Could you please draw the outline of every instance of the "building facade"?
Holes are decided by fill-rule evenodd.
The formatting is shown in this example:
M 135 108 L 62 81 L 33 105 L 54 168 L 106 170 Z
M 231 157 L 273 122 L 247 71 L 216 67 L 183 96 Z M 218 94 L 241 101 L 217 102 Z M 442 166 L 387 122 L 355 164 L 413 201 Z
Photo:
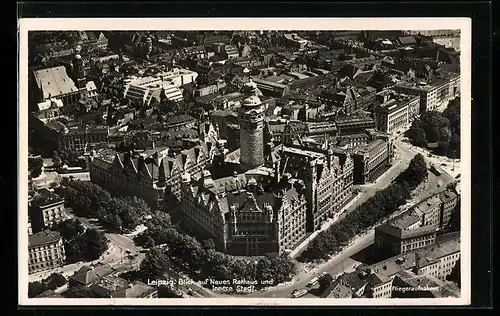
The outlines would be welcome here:
M 258 184 L 257 180 L 251 176 L 243 175 L 213 180 L 206 170 L 202 178 L 195 180 L 186 175 L 184 178 L 182 206 L 184 217 L 189 226 L 194 228 L 213 240 L 219 250 L 235 255 L 255 256 L 273 252 L 280 253 L 294 248 L 306 235 L 306 201 L 301 186 L 290 181 L 282 182 L 273 187 L 270 182 Z
M 415 96 L 403 96 L 399 95 L 383 103 L 375 108 L 375 116 L 376 126 L 378 130 L 387 133 L 392 134 L 399 131 L 400 132 L 406 130 L 409 126 L 411 119 L 419 115 L 419 109 L 420 99 Z
M 29 211 L 31 220 L 30 225 L 35 232 L 38 232 L 51 227 L 67 218 L 64 205 L 65 201 L 55 194 L 45 189 L 41 189 L 36 192 L 30 204 Z
M 420 97 L 420 113 L 427 111 L 440 110 L 448 104 L 448 102 L 457 97 L 460 96 L 460 74 L 449 73 L 446 75 L 427 83 L 401 83 L 394 86 L 393 88 L 396 92 L 418 96 Z
M 142 198 L 151 205 L 157 207 L 162 206 L 167 195 L 179 199 L 181 186 L 181 176 L 186 173 L 194 175 L 200 172 L 210 165 L 217 151 L 216 145 L 211 142 L 201 142 L 189 149 L 183 150 L 177 154 L 169 154 L 168 148 L 147 150 L 139 152 L 133 152 L 120 154 L 103 152 L 91 159 L 90 175 L 91 181 L 110 191 L 124 191 Z
M 288 146 L 278 146 L 276 153 L 279 158 L 274 163 L 274 169 L 290 174 L 292 178 L 297 178 L 303 181 L 305 186 L 305 193 L 307 201 L 307 231 L 313 231 L 319 229 L 324 222 L 329 218 L 333 218 L 338 215 L 343 206 L 353 198 L 353 179 L 354 165 L 350 153 L 339 149 L 330 147 L 329 149 L 313 148 L 298 146 L 286 145 Z
M 436 232 L 436 227 L 434 226 L 403 227 L 395 225 L 395 222 L 380 225 L 375 230 L 375 240 L 377 248 L 386 255 L 393 256 L 409 252 L 435 244 Z
M 64 249 L 63 240 L 59 233 L 53 231 L 45 230 L 29 237 L 29 244 L 28 248 L 29 252 L 29 264 L 28 266 L 29 274 L 40 272 L 63 266 L 66 258 Z
M 448 191 L 443 192 L 440 197 L 442 202 L 440 211 L 439 222 L 439 228 L 441 229 L 445 227 L 449 222 L 450 218 L 459 202 L 459 198 L 457 194 L 451 190 L 446 190 Z
M 353 155 L 354 165 L 354 184 L 363 184 L 374 181 L 384 172 L 390 167 L 393 157 L 393 145 L 391 139 L 387 136 L 382 135 L 374 137 L 367 145 L 356 150 Z

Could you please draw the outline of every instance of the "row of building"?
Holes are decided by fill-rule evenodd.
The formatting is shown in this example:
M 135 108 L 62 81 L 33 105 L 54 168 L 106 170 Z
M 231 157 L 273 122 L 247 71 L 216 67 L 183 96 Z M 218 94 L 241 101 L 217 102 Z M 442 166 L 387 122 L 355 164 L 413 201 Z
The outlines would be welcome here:
M 323 292 L 322 297 L 327 298 L 357 298 L 361 297 L 370 298 L 429 298 L 460 297 L 460 288 L 451 281 L 447 281 L 447 277 L 451 274 L 453 269 L 461 268 L 456 266 L 457 262 L 460 258 L 460 235 L 453 233 L 439 242 L 402 254 L 392 257 L 372 265 L 359 267 L 356 271 L 338 276 L 330 286 Z
M 408 252 L 434 244 L 438 230 L 443 229 L 448 223 L 453 212 L 459 204 L 459 196 L 453 189 L 448 189 L 416 204 L 400 215 L 375 228 L 375 242 L 377 247 L 381 253 L 389 255 L 396 255 Z

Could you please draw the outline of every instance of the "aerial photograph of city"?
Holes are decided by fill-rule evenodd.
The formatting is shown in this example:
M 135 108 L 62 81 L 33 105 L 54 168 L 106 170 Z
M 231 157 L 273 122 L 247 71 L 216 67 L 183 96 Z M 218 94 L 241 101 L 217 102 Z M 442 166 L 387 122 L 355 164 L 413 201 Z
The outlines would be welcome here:
M 386 299 L 461 298 L 461 122 L 460 30 L 413 30 L 263 31 L 119 30 L 29 31 L 27 35 L 28 179 L 27 223 L 21 223 L 27 242 L 28 298 L 72 298 L 182 299 L 249 298 Z

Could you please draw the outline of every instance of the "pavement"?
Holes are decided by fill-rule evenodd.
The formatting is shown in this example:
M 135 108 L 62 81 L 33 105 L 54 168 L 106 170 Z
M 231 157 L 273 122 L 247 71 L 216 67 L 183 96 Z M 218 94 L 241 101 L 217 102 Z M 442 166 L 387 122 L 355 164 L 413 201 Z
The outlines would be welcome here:
M 307 284 L 315 277 L 324 272 L 328 273 L 334 277 L 339 274 L 346 272 L 346 273 L 354 271 L 355 267 L 362 263 L 352 258 L 353 256 L 374 243 L 374 226 L 365 233 L 357 236 L 344 250 L 335 255 L 325 262 L 319 264 L 315 263 L 297 263 L 298 272 L 292 281 L 275 287 L 269 288 L 263 291 L 256 292 L 246 295 L 249 297 L 268 297 L 285 298 L 290 296 L 293 290 L 307 288 Z M 403 142 L 401 134 L 395 138 L 394 142 L 396 159 L 392 167 L 377 179 L 374 183 L 363 185 L 358 187 L 362 193 L 362 196 L 356 200 L 342 216 L 344 216 L 375 194 L 379 190 L 389 185 L 391 181 L 399 175 L 399 173 L 407 168 L 410 161 L 419 151 L 415 148 Z M 405 211 L 408 207 L 432 194 L 442 191 L 445 188 L 446 184 L 455 180 L 455 178 L 445 172 L 440 176 L 436 176 L 429 171 L 427 180 L 419 187 L 415 191 L 413 196 L 410 201 L 389 217 L 394 217 Z M 303 297 L 317 297 L 317 295 L 312 294 L 314 289 Z M 424 154 L 424 159 L 429 163 L 428 157 Z

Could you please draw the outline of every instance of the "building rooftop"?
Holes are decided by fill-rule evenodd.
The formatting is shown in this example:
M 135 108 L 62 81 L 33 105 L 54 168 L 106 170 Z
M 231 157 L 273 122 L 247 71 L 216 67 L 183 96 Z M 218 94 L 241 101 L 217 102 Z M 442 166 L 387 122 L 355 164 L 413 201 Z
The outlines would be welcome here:
M 78 88 L 76 86 L 74 82 L 68 75 L 65 66 L 56 67 L 50 68 L 34 71 L 34 76 L 38 87 L 43 93 L 43 99 L 46 99 L 63 95 L 75 92 L 78 92 Z
M 172 116 L 168 117 L 166 123 L 168 125 L 174 125 L 191 122 L 196 121 L 192 116 L 182 114 L 184 115 L 180 115 Z
M 59 232 L 49 230 L 45 230 L 38 233 L 29 236 L 29 248 L 32 248 L 41 246 L 46 244 L 50 244 L 58 242 L 62 238 Z
M 301 148 L 290 147 L 286 146 L 279 147 L 283 152 L 298 155 L 304 156 L 316 159 L 325 157 L 324 156 L 324 154 L 314 151 Z
M 101 264 L 94 266 L 83 266 L 69 278 L 73 280 L 85 285 L 88 285 L 97 281 L 101 278 L 105 277 L 113 273 L 114 269 L 108 264 Z
M 433 196 L 423 201 L 415 206 L 414 208 L 417 214 L 421 216 L 421 215 L 426 214 L 432 211 L 436 205 L 441 203 L 441 199 L 440 199 L 439 195 L 433 195 Z
M 391 277 L 402 271 L 412 269 L 415 265 L 415 253 L 419 253 L 422 259 L 427 257 L 432 260 L 438 258 L 460 251 L 460 236 L 453 233 L 453 237 L 441 242 L 436 240 L 436 244 L 400 255 L 395 256 L 366 267 L 371 269 L 379 275 L 383 275 L 387 277 Z
M 409 287 L 417 288 L 430 289 L 427 291 L 431 292 L 434 297 L 460 297 L 460 289 L 457 285 L 452 282 L 439 279 L 431 275 L 416 275 L 412 273 L 406 271 L 402 271 L 395 275 L 395 280 L 399 283 L 401 282 L 405 284 Z
M 339 117 L 336 119 L 336 123 L 340 125 L 354 124 L 357 123 L 373 123 L 374 121 L 371 117 L 367 116 L 347 116 L 345 117 Z
M 33 197 L 32 204 L 34 204 L 40 207 L 44 207 L 55 204 L 64 203 L 64 199 L 55 194 L 47 189 L 40 189 L 36 191 L 35 190 Z
M 404 230 L 411 226 L 420 221 L 420 217 L 416 214 L 413 212 L 406 212 L 395 218 L 390 222 L 392 226 Z
M 336 280 L 322 293 L 321 297 L 324 298 L 351 298 L 353 293 L 352 292 L 351 288 L 347 286 L 342 284 L 340 281 Z
M 119 290 L 111 294 L 112 299 L 113 298 L 140 298 L 145 297 L 156 291 L 156 289 L 142 282 L 138 281 L 137 281 L 132 284 L 132 285 L 128 287 L 123 289 L 119 289 Z
M 443 202 L 447 202 L 451 200 L 455 199 L 459 196 L 456 193 L 450 190 L 445 190 L 440 196 L 440 197 Z

